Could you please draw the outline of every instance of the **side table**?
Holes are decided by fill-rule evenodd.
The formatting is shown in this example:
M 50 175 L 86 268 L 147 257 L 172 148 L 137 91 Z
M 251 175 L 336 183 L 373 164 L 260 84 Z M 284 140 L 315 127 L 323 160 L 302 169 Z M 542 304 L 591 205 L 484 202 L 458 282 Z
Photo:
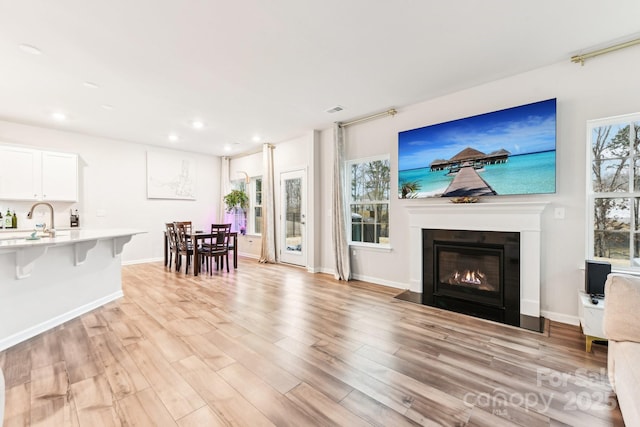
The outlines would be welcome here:
M 603 326 L 604 304 L 604 299 L 599 299 L 597 304 L 592 304 L 590 295 L 580 291 L 578 295 L 579 305 L 578 304 L 580 322 L 585 338 L 585 352 L 591 352 L 592 341 L 607 341 L 604 337 Z

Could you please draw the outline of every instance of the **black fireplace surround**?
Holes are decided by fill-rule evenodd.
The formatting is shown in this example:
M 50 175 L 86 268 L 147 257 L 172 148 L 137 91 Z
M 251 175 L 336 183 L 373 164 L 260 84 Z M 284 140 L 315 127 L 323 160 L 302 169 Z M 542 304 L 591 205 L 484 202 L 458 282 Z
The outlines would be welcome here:
M 515 326 L 521 326 L 520 305 L 520 233 L 512 232 L 422 229 L 423 251 L 423 287 L 422 300 L 423 304 L 466 314 Z

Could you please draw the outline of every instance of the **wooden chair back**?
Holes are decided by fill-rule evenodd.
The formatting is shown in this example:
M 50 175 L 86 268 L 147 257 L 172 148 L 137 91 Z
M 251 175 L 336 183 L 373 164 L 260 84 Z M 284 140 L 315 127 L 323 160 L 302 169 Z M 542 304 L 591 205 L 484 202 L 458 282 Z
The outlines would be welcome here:
M 211 236 L 209 240 L 208 245 L 212 251 L 217 252 L 223 252 L 228 250 L 230 234 L 231 232 L 231 224 L 211 224 Z
M 176 228 L 174 223 L 165 223 L 167 238 L 170 250 L 174 250 L 177 246 L 177 241 Z
M 191 240 L 192 227 L 192 223 L 189 221 L 183 221 L 181 222 L 175 222 L 176 233 L 177 237 L 177 243 L 180 250 L 183 251 L 192 250 L 193 248 Z
M 227 272 L 229 272 L 229 261 L 228 257 L 229 251 L 229 241 L 231 230 L 231 224 L 212 224 L 209 237 L 205 239 L 205 241 L 202 246 L 202 251 L 200 253 L 209 260 L 207 264 L 212 272 L 211 259 L 215 258 L 217 269 L 218 269 L 224 264 L 224 260 L 226 260 L 226 264 Z

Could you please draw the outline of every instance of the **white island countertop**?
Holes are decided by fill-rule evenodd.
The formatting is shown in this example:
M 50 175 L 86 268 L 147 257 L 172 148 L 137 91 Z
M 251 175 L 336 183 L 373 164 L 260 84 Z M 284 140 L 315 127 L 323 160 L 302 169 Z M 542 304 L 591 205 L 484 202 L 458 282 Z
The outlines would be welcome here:
M 66 229 L 57 231 L 55 237 L 49 237 L 40 232 L 36 233 L 40 238 L 36 240 L 31 240 L 27 239 L 33 233 L 27 231 L 7 232 L 0 234 L 0 250 L 5 249 L 15 249 L 39 246 L 73 244 L 73 243 L 122 237 L 145 233 L 145 231 L 130 229 Z

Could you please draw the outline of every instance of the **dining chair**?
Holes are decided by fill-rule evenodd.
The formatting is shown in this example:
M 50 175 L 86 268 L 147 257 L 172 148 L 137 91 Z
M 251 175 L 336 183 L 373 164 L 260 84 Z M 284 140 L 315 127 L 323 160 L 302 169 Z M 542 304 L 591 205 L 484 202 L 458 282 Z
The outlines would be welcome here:
M 177 271 L 180 270 L 182 262 L 182 256 L 186 256 L 185 274 L 188 274 L 189 267 L 191 263 L 191 259 L 194 252 L 193 243 L 190 236 L 191 236 L 192 224 L 188 221 L 183 221 L 181 222 L 175 222 L 177 241 L 178 254 L 177 255 L 180 259 L 178 264 Z
M 199 250 L 199 254 L 206 258 L 206 264 L 210 274 L 212 274 L 212 266 L 211 262 L 213 258 L 218 271 L 223 265 L 226 258 L 226 269 L 229 273 L 229 239 L 231 231 L 231 224 L 212 224 L 211 229 L 210 236 L 204 239 L 201 250 Z
M 168 244 L 169 260 L 168 265 L 170 270 L 172 265 L 173 259 L 173 254 L 175 254 L 175 267 L 177 272 L 179 269 L 179 258 L 180 260 L 176 228 L 174 223 L 165 223 L 166 231 L 166 237 Z

